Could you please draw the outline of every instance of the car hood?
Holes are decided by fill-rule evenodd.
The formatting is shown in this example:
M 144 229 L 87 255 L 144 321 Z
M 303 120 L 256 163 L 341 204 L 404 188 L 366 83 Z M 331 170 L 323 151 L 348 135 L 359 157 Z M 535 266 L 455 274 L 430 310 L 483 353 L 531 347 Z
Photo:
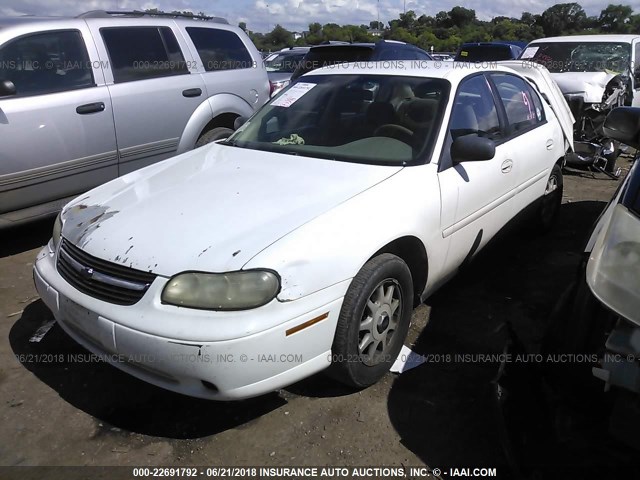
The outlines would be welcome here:
M 583 97 L 585 103 L 601 103 L 606 87 L 610 80 L 617 76 L 616 73 L 601 71 L 603 72 L 573 72 L 551 73 L 552 77 L 556 82 L 564 95 L 573 94 L 577 94 Z
M 63 211 L 63 237 L 91 255 L 136 269 L 169 276 L 188 269 L 219 272 L 237 270 L 263 249 L 310 220 L 400 171 L 402 167 L 379 166 L 341 162 L 265 152 L 213 144 L 151 166 L 110 182 L 71 202 Z

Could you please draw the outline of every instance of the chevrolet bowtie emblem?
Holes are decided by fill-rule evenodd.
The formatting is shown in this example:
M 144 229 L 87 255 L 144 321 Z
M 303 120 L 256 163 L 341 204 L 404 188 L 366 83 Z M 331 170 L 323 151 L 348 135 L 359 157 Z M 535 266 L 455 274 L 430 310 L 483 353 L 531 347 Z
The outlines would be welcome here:
M 83 268 L 81 272 L 80 272 L 83 277 L 86 278 L 90 278 L 92 277 L 94 272 L 93 268 Z

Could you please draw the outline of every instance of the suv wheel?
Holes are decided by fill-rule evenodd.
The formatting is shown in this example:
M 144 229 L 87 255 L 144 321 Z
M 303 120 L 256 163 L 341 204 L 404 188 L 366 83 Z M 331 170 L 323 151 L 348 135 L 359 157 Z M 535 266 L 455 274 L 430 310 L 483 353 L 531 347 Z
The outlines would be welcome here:
M 232 129 L 224 127 L 218 127 L 210 130 L 201 135 L 197 141 L 195 145 L 196 148 L 203 146 L 214 141 L 222 139 L 227 138 L 233 133 Z

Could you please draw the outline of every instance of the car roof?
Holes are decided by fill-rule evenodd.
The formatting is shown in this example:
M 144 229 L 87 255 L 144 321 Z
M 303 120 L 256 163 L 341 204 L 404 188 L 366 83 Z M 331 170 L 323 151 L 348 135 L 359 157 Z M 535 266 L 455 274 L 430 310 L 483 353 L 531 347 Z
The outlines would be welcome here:
M 420 49 L 417 46 L 404 42 L 393 40 L 381 40 L 377 42 L 362 42 L 344 43 L 340 43 L 322 44 L 311 47 L 311 50 L 314 50 L 322 48 L 336 48 L 359 47 L 375 49 L 385 48 L 395 46 L 401 46 L 413 49 Z
M 462 62 L 444 61 L 438 61 L 388 60 L 381 62 L 368 62 L 364 64 L 360 62 L 341 64 L 339 69 L 334 66 L 323 67 L 304 74 L 297 80 L 304 82 L 304 77 L 316 75 L 340 75 L 357 74 L 380 75 L 392 75 L 410 77 L 439 78 L 447 79 L 453 83 L 457 83 L 464 78 L 473 73 L 479 73 L 487 71 L 494 72 L 504 72 L 520 75 L 512 69 L 492 62 L 489 68 L 480 64 L 467 64 Z
M 600 34 L 598 35 L 583 35 L 563 36 L 543 38 L 534 40 L 530 43 L 548 43 L 555 42 L 553 43 L 566 42 L 630 42 L 635 39 L 640 39 L 640 35 L 626 34 Z
M 46 22 L 68 22 L 71 20 L 86 21 L 90 21 L 94 19 L 110 19 L 134 23 L 152 23 L 160 19 L 173 20 L 180 23 L 187 23 L 191 25 L 195 23 L 202 25 L 223 25 L 227 27 L 238 28 L 228 24 L 226 19 L 219 17 L 205 17 L 165 14 L 156 15 L 152 14 L 144 14 L 144 12 L 114 11 L 103 11 L 97 10 L 83 13 L 77 16 L 36 16 L 32 15 L 14 16 L 0 16 L 0 28 L 7 27 L 21 26 Z

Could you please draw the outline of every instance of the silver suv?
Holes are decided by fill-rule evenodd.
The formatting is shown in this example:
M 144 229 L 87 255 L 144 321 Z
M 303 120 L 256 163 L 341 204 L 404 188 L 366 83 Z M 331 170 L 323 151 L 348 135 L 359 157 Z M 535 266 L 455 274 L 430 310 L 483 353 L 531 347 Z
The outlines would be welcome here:
M 59 210 L 70 198 L 121 175 L 229 135 L 236 118 L 249 116 L 269 99 L 269 82 L 260 54 L 244 32 L 217 17 L 186 18 L 173 15 L 146 15 L 139 12 L 92 11 L 75 18 L 0 17 L 0 228 Z

